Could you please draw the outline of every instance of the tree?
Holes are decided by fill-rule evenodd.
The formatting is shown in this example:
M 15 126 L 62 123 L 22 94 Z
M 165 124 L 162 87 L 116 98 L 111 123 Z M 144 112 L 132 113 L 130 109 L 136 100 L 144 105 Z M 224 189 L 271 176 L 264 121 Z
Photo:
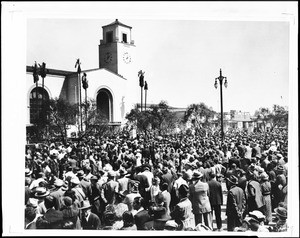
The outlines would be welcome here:
M 198 104 L 191 104 L 187 109 L 184 116 L 184 122 L 191 122 L 192 126 L 196 129 L 194 130 L 199 133 L 202 129 L 203 128 L 207 128 L 212 124 L 210 123 L 216 113 L 212 108 L 208 108 L 204 103 L 200 103 Z
M 56 99 L 58 98 L 53 99 L 48 100 L 49 106 L 50 107 L 46 106 L 48 111 L 47 120 L 49 128 L 49 133 L 51 136 L 55 136 L 60 135 L 61 138 L 63 142 L 66 142 L 67 136 L 67 129 L 68 131 L 70 125 L 75 125 L 76 123 L 76 118 L 78 115 L 78 105 L 76 104 L 72 104 L 62 99 Z
M 138 108 L 138 107 L 137 103 L 134 108 L 127 114 L 125 118 L 128 120 L 127 125 L 130 131 L 131 130 L 134 128 L 138 128 L 137 129 L 142 132 L 146 135 L 150 132 L 151 128 L 152 115 L 151 114 L 149 111 L 145 111 L 141 112 Z
M 85 122 L 85 130 L 80 133 L 79 136 L 78 140 L 81 140 L 87 137 L 92 136 L 104 136 L 104 137 L 109 134 L 110 130 L 109 123 L 109 121 L 103 112 L 100 111 L 97 107 L 96 101 L 91 99 L 90 99 L 86 102 L 82 103 L 82 107 L 86 109 L 87 111 L 83 117 L 83 121 Z
M 272 121 L 272 129 L 276 127 L 287 127 L 288 125 L 288 111 L 282 106 L 278 105 L 274 104 L 276 105 L 273 105 L 273 110 L 271 114 L 270 113 L 270 118 Z
M 149 110 L 143 111 L 142 112 L 139 110 L 137 104 L 126 116 L 126 118 L 132 129 L 134 127 L 146 135 L 151 132 L 157 133 L 160 135 L 170 133 L 174 130 L 178 121 L 175 115 L 171 110 L 166 101 L 162 101 L 156 105 L 151 105 Z
M 258 122 L 262 122 L 263 126 L 263 130 L 265 131 L 266 129 L 266 125 L 269 121 L 270 123 L 270 110 L 268 108 L 262 107 L 260 108 L 258 108 L 260 109 L 256 111 L 254 115 L 257 119 L 255 120 Z
M 174 112 L 172 112 L 166 101 L 162 101 L 157 105 L 152 105 L 150 106 L 152 118 L 152 120 L 151 124 L 153 129 L 158 132 L 159 135 L 165 134 L 172 133 L 175 128 L 178 121 Z

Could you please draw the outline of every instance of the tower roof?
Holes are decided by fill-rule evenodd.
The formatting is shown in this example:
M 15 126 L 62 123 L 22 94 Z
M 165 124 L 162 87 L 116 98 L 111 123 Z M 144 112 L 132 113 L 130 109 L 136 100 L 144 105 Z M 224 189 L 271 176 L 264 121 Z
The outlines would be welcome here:
M 103 26 L 102 27 L 102 28 L 115 25 L 118 25 L 126 27 L 131 29 L 133 28 L 129 26 L 122 23 L 118 21 L 118 19 L 115 20 L 115 21 L 107 25 Z

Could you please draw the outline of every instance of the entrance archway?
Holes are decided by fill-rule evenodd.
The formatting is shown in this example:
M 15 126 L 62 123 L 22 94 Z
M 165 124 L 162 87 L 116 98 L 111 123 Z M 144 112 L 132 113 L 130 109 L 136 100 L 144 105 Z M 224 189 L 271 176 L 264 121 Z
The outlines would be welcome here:
M 42 111 L 43 103 L 49 101 L 49 95 L 47 91 L 41 87 L 38 87 L 31 90 L 29 98 L 30 116 L 30 123 L 37 123 L 40 118 L 41 115 L 40 114 Z
M 96 102 L 97 100 L 97 109 L 103 117 L 109 121 L 109 122 L 113 121 L 113 98 L 111 92 L 108 90 L 103 88 L 98 91 L 97 97 Z

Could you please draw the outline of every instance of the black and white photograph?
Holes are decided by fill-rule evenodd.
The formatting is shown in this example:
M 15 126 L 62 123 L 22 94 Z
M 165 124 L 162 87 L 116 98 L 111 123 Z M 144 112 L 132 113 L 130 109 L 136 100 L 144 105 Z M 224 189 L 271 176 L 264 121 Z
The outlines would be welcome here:
M 2 192 L 3 236 L 168 236 L 172 235 L 209 236 L 299 237 L 298 63 L 298 2 L 221 2 L 179 1 L 153 2 L 149 1 L 39 2 L 2 2 L 1 40 L 2 58 L 2 104 Z

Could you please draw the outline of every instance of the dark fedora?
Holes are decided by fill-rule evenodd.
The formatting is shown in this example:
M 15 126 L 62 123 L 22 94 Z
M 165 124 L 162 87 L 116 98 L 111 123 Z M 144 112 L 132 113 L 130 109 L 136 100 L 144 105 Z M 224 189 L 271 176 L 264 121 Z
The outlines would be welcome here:
M 229 178 L 226 178 L 228 182 L 231 182 L 229 183 L 233 184 L 237 185 L 238 183 L 238 178 L 236 176 L 232 175 L 231 174 Z
M 199 179 L 204 176 L 203 175 L 200 171 L 195 171 L 193 174 L 192 178 L 193 180 L 196 179 L 194 180 Z
M 287 210 L 283 207 L 278 207 L 274 209 L 275 213 L 280 217 L 286 219 L 287 217 Z
M 91 208 L 92 206 L 89 201 L 90 200 L 84 200 L 83 202 L 82 200 L 82 205 L 79 209 L 83 210 Z
M 187 196 L 189 191 L 189 187 L 187 185 L 183 184 L 178 188 L 178 190 L 179 194 L 183 197 L 186 197 Z
M 281 165 L 280 164 L 277 168 L 277 172 L 282 173 L 285 171 L 284 167 Z

